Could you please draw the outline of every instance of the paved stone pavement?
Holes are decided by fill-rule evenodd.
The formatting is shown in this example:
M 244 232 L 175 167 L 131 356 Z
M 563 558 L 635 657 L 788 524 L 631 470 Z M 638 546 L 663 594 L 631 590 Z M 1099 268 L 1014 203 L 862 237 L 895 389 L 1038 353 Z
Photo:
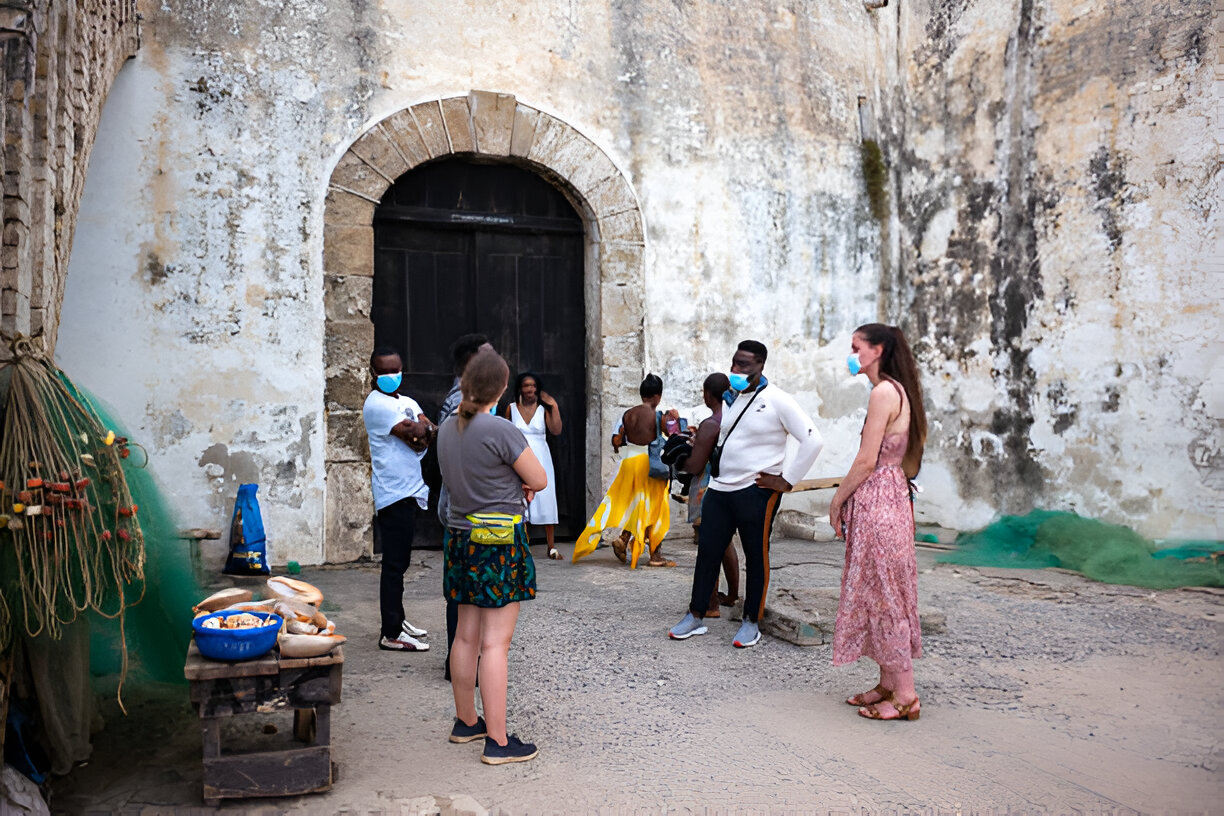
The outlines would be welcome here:
M 307 797 L 226 802 L 221 811 L 260 813 L 756 813 L 1052 813 L 1221 812 L 1221 595 L 1210 591 L 1155 592 L 1093 583 L 1067 573 L 975 569 L 934 564 L 935 552 L 920 550 L 920 597 L 947 614 L 947 633 L 927 637 L 916 675 L 923 705 L 920 722 L 884 723 L 861 720 L 843 698 L 876 682 L 869 661 L 834 669 L 829 646 L 800 647 L 768 636 L 753 650 L 732 649 L 736 620 L 714 620 L 708 635 L 677 643 L 664 636 L 686 607 L 695 547 L 679 536 L 665 547 L 679 568 L 627 570 L 605 548 L 579 564 L 547 561 L 538 546 L 539 598 L 524 606 L 511 655 L 510 726 L 542 749 L 534 762 L 494 768 L 479 763 L 480 742 L 453 746 L 446 741 L 453 711 L 449 685 L 441 680 L 445 641 L 438 551 L 415 554 L 405 595 L 410 620 L 429 628 L 433 651 L 399 655 L 377 651 L 377 567 L 310 569 L 302 576 L 323 588 L 341 632 L 348 635 L 342 704 L 333 710 L 334 757 L 340 776 L 331 792 Z M 118 718 L 109 703 L 107 729 L 96 737 L 95 759 L 53 786 L 52 807 L 58 813 L 202 813 L 198 731 L 182 686 L 128 690 L 129 718 Z M 771 580 L 775 587 L 835 587 L 840 576 L 841 544 L 780 539 L 773 542 Z M 287 738 L 288 713 L 242 717 L 248 740 Z

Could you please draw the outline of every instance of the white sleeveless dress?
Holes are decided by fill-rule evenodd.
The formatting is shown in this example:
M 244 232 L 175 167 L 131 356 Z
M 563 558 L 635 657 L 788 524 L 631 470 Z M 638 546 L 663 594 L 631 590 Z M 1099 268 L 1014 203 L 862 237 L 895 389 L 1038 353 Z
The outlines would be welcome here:
M 546 436 L 545 411 L 543 404 L 538 404 L 530 423 L 524 422 L 516 403 L 510 403 L 510 416 L 514 425 L 523 432 L 531 449 L 546 471 L 548 486 L 542 491 L 537 492 L 528 507 L 527 518 L 530 524 L 542 525 L 557 524 L 558 514 L 554 467 Z

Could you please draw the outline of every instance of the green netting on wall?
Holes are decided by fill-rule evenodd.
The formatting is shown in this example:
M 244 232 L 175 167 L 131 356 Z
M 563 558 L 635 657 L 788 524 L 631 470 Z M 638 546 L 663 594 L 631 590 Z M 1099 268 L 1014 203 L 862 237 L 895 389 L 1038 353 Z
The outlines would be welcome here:
M 1171 588 L 1187 586 L 1224 587 L 1219 555 L 1224 549 L 1224 541 L 1162 542 L 1173 546 L 1162 548 L 1128 528 L 1082 517 L 1070 512 L 1035 510 L 1024 516 L 1007 516 L 979 531 L 961 534 L 956 541 L 957 549 L 941 555 L 938 562 L 978 566 L 1033 569 L 1056 567 L 1077 571 L 1096 581 L 1150 588 Z
M 183 668 L 191 632 L 192 604 L 206 595 L 196 580 L 187 543 L 181 539 L 175 512 L 158 487 L 152 465 L 145 466 L 144 458 L 137 453 L 122 462 L 128 486 L 134 502 L 140 506 L 140 522 L 146 550 L 144 595 L 138 602 L 128 607 L 123 625 L 129 654 L 128 684 L 146 681 L 184 683 Z M 91 672 L 97 676 L 119 673 L 120 668 L 120 622 L 95 615 L 91 617 Z M 102 421 L 121 435 L 127 435 L 114 413 L 92 396 L 85 394 Z
M 55 703 L 43 713 L 61 722 L 53 730 L 64 735 L 88 732 L 88 708 L 77 705 L 76 688 L 86 677 L 86 662 L 100 685 L 114 686 L 121 710 L 124 681 L 183 682 L 182 670 L 190 634 L 191 604 L 202 596 L 194 578 L 189 549 L 180 539 L 174 513 L 157 488 L 144 447 L 125 436 L 114 414 L 72 383 L 37 342 L 22 336 L 4 337 L 12 354 L 0 364 L 0 653 L 20 642 L 33 665 L 52 666 L 56 682 L 34 681 L 38 694 Z

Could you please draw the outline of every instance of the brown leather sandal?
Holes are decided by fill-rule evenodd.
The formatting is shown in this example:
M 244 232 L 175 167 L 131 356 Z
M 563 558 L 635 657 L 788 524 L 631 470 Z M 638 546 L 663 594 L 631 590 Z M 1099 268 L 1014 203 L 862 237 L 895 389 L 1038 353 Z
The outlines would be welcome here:
M 846 703 L 851 706 L 862 707 L 879 703 L 889 699 L 892 697 L 893 692 L 878 683 L 873 689 L 853 695 L 846 700 Z M 869 701 L 862 698 L 873 693 L 878 695 L 878 699 Z
M 908 704 L 899 704 L 891 694 L 887 700 L 883 700 L 878 703 L 868 705 L 859 709 L 858 715 L 868 719 L 892 721 L 897 720 L 917 721 L 920 717 L 920 701 L 917 697 Z M 888 702 L 896 712 L 897 716 L 893 717 L 882 716 L 877 706 L 884 702 Z

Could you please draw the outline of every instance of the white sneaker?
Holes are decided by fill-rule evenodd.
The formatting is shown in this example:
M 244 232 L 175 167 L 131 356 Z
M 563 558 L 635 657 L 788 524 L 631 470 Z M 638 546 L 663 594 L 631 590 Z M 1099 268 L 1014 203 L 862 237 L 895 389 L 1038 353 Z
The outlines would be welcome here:
M 413 625 L 405 619 L 402 623 L 402 632 L 413 638 L 421 638 L 427 636 L 428 634 L 427 630 L 417 627 Z
M 385 637 L 380 638 L 379 644 L 379 648 L 383 650 L 400 651 L 428 651 L 431 646 L 427 643 L 423 642 L 416 639 L 411 636 L 401 632 L 397 638 L 393 639 Z

